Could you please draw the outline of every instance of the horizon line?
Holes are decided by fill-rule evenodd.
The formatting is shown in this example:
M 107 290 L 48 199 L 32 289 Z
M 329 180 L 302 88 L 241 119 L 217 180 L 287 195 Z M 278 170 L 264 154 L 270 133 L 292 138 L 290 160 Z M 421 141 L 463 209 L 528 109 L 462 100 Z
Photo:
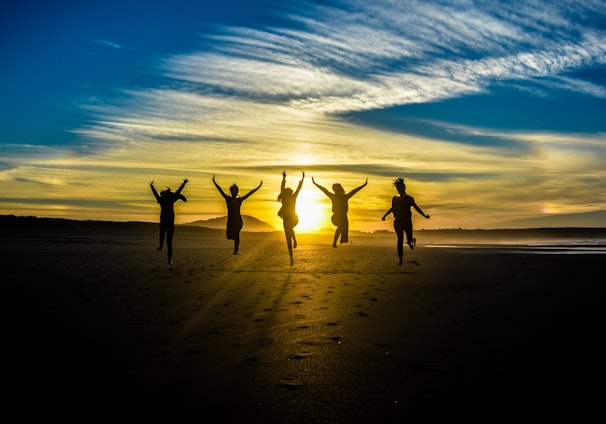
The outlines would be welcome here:
M 560 227 L 554 226 L 547 227 L 491 228 L 464 228 L 460 227 L 456 228 L 418 229 L 413 230 L 417 232 L 459 231 L 512 231 L 545 230 L 602 230 L 606 231 L 606 227 L 578 226 L 564 226 Z M 0 214 L 0 219 L 4 218 L 27 219 L 53 220 L 62 221 L 107 223 L 124 224 L 157 224 L 157 221 L 125 221 L 94 219 L 80 219 L 60 217 L 51 217 L 28 215 Z M 371 231 L 367 231 L 354 229 L 350 229 L 350 232 L 359 233 L 370 235 L 380 233 L 393 233 L 395 230 L 387 229 L 382 229 Z M 272 225 L 253 216 L 249 215 L 242 215 L 244 216 L 251 217 L 275 229 L 265 231 L 253 231 L 242 229 L 243 232 L 264 233 L 283 232 L 279 229 L 276 229 Z M 207 220 L 197 220 L 190 222 L 175 224 L 177 226 L 190 226 L 212 230 L 221 230 L 221 228 L 206 227 L 201 225 L 194 225 L 195 222 L 203 222 Z M 313 234 L 322 235 L 334 232 L 334 229 L 328 228 L 324 228 L 316 231 L 300 231 L 299 234 Z M 217 219 L 226 218 L 226 214 L 215 218 L 209 218 L 208 220 Z

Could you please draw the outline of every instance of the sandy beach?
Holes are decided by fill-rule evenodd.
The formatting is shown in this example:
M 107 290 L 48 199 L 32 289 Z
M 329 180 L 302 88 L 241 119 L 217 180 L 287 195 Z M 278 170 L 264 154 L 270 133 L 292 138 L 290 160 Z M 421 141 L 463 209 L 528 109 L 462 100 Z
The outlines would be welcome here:
M 239 256 L 221 231 L 179 226 L 175 232 L 173 264 L 168 266 L 164 252 L 157 252 L 157 225 L 64 223 L 60 225 L 9 226 L 2 232 L 3 294 L 8 307 L 5 369 L 9 377 L 7 405 L 22 417 L 91 418 L 103 416 L 126 418 L 197 418 L 209 422 L 303 423 L 424 422 L 447 418 L 489 423 L 511 419 L 573 419 L 580 422 L 600 411 L 604 373 L 602 340 L 604 252 L 534 251 L 490 246 L 440 247 L 419 237 L 416 250 L 406 249 L 402 267 L 397 265 L 394 235 L 372 236 L 352 235 L 350 244 L 331 248 L 331 236 L 299 235 L 294 265 L 291 269 L 282 233 L 242 233 Z

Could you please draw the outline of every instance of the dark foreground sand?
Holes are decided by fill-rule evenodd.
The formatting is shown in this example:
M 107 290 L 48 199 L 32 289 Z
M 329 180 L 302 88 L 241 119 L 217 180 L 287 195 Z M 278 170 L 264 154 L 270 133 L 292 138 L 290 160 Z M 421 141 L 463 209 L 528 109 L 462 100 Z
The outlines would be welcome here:
M 290 268 L 282 234 L 242 233 L 241 255 L 232 256 L 232 246 L 221 231 L 178 228 L 174 240 L 174 265 L 166 265 L 165 252 L 156 252 L 156 226 L 127 224 L 102 230 L 81 226 L 30 231 L 12 228 L 2 238 L 3 298 L 6 306 L 4 347 L 4 414 L 17 413 L 19 417 L 73 419 L 85 423 L 99 417 L 144 421 L 150 418 L 178 421 L 283 423 L 432 422 L 445 419 L 484 422 L 572 419 L 577 423 L 602 412 L 604 371 L 603 324 L 604 309 L 603 254 L 528 254 L 521 251 L 478 247 L 471 249 L 429 247 L 419 238 L 417 250 L 405 250 L 404 266 L 396 266 L 395 237 L 379 238 L 352 237 L 352 244 L 331 249 L 329 236 L 299 236 L 294 268 Z

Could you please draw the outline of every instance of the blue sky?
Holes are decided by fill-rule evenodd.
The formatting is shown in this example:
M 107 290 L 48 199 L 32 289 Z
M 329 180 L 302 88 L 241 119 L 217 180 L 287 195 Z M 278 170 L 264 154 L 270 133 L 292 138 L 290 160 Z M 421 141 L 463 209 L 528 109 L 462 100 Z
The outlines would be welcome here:
M 148 185 L 153 180 L 160 186 L 177 186 L 184 177 L 190 178 L 188 202 L 177 207 L 178 223 L 224 215 L 224 206 L 211 181 L 213 173 L 224 187 L 236 181 L 244 192 L 263 180 L 263 188 L 247 201 L 243 211 L 278 226 L 276 198 L 283 169 L 294 186 L 302 170 L 327 187 L 338 181 L 349 191 L 368 179 L 370 184 L 350 201 L 351 227 L 366 230 L 390 228 L 390 223 L 378 220 L 389 206 L 395 177 L 404 176 L 410 193 L 433 218 L 416 222 L 419 228 L 490 228 L 542 217 L 574 217 L 576 226 L 606 226 L 606 4 L 602 1 L 268 1 L 199 1 L 5 2 L 0 7 L 0 39 L 2 94 L 0 105 L 0 180 L 3 184 L 0 213 L 90 219 L 156 221 L 158 212 Z M 330 204 L 308 180 L 298 213 L 323 222 L 303 222 L 300 227 L 329 226 Z

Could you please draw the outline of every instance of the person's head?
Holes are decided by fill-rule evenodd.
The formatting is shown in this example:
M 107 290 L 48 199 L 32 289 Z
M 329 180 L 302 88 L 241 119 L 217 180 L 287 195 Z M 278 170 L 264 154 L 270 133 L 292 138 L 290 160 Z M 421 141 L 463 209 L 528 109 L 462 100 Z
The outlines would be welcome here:
M 239 189 L 238 187 L 235 183 L 230 186 L 229 190 L 232 196 L 232 197 L 236 197 L 239 191 Z
M 162 196 L 171 192 L 171 188 L 169 187 L 167 187 L 166 190 L 161 191 L 160 194 Z
M 344 190 L 340 183 L 336 183 L 332 185 L 332 190 L 333 188 L 334 193 L 339 194 L 343 194 L 344 192 Z
M 398 177 L 394 183 L 394 185 L 399 194 L 404 194 L 406 190 L 406 186 L 402 177 L 399 178 Z
M 278 199 L 280 201 L 281 201 L 285 198 L 292 197 L 294 194 L 293 190 L 290 188 L 286 188 L 279 194 Z

